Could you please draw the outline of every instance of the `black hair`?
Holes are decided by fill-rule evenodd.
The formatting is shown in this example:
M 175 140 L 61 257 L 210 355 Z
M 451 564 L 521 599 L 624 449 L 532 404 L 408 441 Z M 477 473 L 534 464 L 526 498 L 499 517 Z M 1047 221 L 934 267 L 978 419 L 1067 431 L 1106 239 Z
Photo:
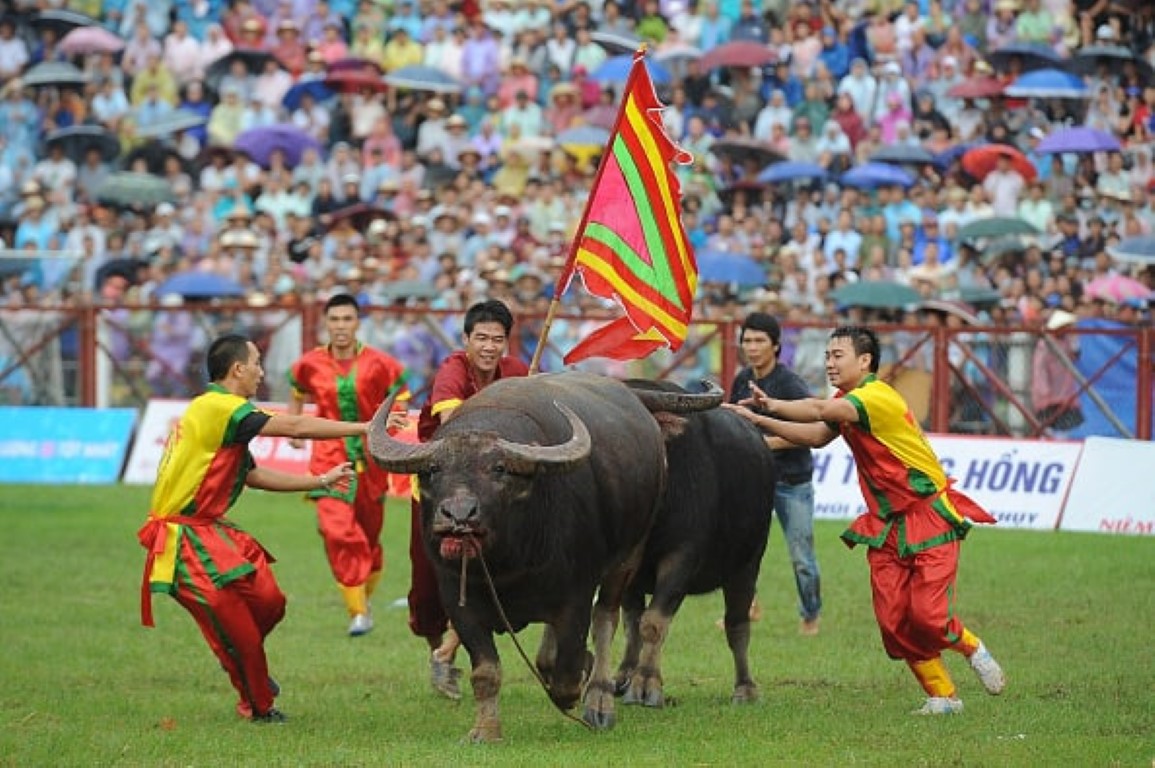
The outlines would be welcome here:
M 869 368 L 871 373 L 877 373 L 880 365 L 880 346 L 878 338 L 874 331 L 864 326 L 857 326 L 850 325 L 837 327 L 830 335 L 830 339 L 847 338 L 851 340 L 856 356 L 867 354 L 871 356 L 871 362 Z
M 751 312 L 745 319 L 740 330 L 739 340 L 741 341 L 747 330 L 763 332 L 767 334 L 776 348 L 780 343 L 781 331 L 778 321 L 771 314 L 760 312 Z
M 496 322 L 502 325 L 507 336 L 511 333 L 513 322 L 513 316 L 506 304 L 499 300 L 491 299 L 474 304 L 467 310 L 464 320 L 464 332 L 466 336 L 471 335 L 473 329 L 478 323 L 489 322 Z
M 348 293 L 338 293 L 329 298 L 325 304 L 323 313 L 327 314 L 330 309 L 343 306 L 353 306 L 358 312 L 358 316 L 360 313 L 360 306 L 355 297 Z
M 229 334 L 216 339 L 210 346 L 206 356 L 206 364 L 208 377 L 211 382 L 219 382 L 226 378 L 230 370 L 235 363 L 247 363 L 250 355 L 249 345 L 250 341 L 247 337 L 237 334 Z

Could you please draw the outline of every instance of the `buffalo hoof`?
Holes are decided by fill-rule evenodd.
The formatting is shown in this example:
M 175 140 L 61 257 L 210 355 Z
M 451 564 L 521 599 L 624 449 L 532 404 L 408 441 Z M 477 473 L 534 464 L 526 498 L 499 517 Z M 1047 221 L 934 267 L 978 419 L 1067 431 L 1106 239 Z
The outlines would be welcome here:
M 624 696 L 630 690 L 630 682 L 633 675 L 633 671 L 619 671 L 614 680 L 614 695 L 618 697 Z
M 476 726 L 467 734 L 467 741 L 474 744 L 489 743 L 500 743 L 503 739 L 500 725 L 495 725 L 489 726 Z
M 661 708 L 665 706 L 665 697 L 661 679 L 653 676 L 643 676 L 639 674 L 634 677 L 622 699 L 624 704 L 638 704 L 653 708 Z
M 603 685 L 591 685 L 587 690 L 584 700 L 583 720 L 596 730 L 608 730 L 614 727 L 616 722 L 614 696 L 611 684 L 607 683 Z
M 731 702 L 734 704 L 748 704 L 757 702 L 759 699 L 759 692 L 756 684 L 751 683 L 736 686 L 733 692 Z

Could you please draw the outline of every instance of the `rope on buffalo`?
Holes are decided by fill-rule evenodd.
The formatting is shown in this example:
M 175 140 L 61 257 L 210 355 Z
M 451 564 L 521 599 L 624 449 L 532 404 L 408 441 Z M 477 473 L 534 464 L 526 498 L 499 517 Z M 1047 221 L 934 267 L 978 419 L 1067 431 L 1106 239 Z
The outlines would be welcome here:
M 531 661 L 520 642 L 508 619 L 501 602 L 481 548 L 473 537 L 469 537 L 473 546 L 465 548 L 465 553 L 471 549 L 477 553 L 477 558 L 481 565 L 491 597 L 503 624 L 515 647 L 526 665 L 544 690 L 549 694 L 549 686 L 537 668 Z M 465 601 L 467 555 L 463 553 L 459 598 L 459 605 L 464 607 Z M 550 698 L 556 709 L 565 717 L 581 725 L 589 730 L 594 730 L 593 726 L 582 719 L 561 708 Z

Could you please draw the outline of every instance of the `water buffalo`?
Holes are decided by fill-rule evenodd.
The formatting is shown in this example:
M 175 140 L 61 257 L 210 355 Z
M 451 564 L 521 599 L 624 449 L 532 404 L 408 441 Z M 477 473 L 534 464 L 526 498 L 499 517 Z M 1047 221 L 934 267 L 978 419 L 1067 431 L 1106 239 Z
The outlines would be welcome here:
M 515 632 L 533 621 L 546 624 L 536 661 L 554 703 L 566 710 L 583 697 L 583 719 L 597 729 L 614 725 L 614 693 L 610 649 L 626 584 L 640 561 L 643 546 L 666 484 L 666 449 L 658 422 L 647 408 L 683 410 L 718 406 L 720 395 L 689 397 L 670 392 L 644 402 L 620 381 L 577 371 L 499 380 L 462 404 L 427 444 L 411 445 L 390 438 L 380 413 L 369 434 L 370 453 L 386 470 L 417 474 L 421 498 L 423 538 L 437 573 L 446 609 L 470 656 L 477 712 L 470 739 L 491 742 L 502 738 L 498 709 L 501 669 L 493 635 L 506 630 L 501 609 Z M 501 607 L 492 601 L 480 558 L 492 576 Z M 594 653 L 590 669 L 586 647 L 592 607 Z M 582 696 L 583 676 L 590 674 Z
M 645 548 L 642 564 L 624 599 L 627 646 L 615 680 L 624 702 L 660 706 L 664 703 L 661 654 L 671 621 L 687 594 L 702 594 L 722 588 L 726 607 L 724 624 L 736 671 L 732 700 L 739 703 L 757 700 L 757 687 L 750 674 L 747 654 L 750 635 L 749 612 L 767 540 L 777 478 L 775 462 L 759 431 L 744 419 L 726 410 L 712 410 L 683 417 L 664 417 L 669 471 L 667 490 Z M 626 384 L 641 391 L 654 390 L 677 393 L 683 391 L 672 383 L 631 380 Z M 647 595 L 653 596 L 647 608 L 644 602 Z

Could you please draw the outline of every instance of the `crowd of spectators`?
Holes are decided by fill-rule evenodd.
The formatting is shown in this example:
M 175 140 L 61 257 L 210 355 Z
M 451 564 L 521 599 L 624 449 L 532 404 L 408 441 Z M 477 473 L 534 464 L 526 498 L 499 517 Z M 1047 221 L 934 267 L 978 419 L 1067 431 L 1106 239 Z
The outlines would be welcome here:
M 1039 323 L 1054 309 L 1142 322 L 1146 303 L 1102 301 L 1082 290 L 1094 278 L 1122 272 L 1155 286 L 1153 273 L 1111 259 L 1109 245 L 1155 228 L 1154 124 L 1155 13 L 1151 3 L 1110 0 L 484 0 L 200 0 L 14 1 L 0 22 L 0 234 L 12 256 L 56 250 L 80 259 L 5 260 L 0 301 L 9 306 L 52 301 L 160 302 L 166 279 L 185 271 L 214 272 L 242 285 L 251 304 L 296 303 L 347 289 L 373 305 L 408 303 L 455 309 L 486 295 L 507 299 L 518 311 L 544 311 L 588 195 L 597 161 L 589 130 L 611 128 L 622 81 L 605 75 L 606 61 L 644 40 L 651 60 L 671 75 L 658 83 L 666 129 L 694 158 L 679 169 L 686 230 L 698 252 L 748 255 L 765 273 L 762 284 L 703 282 L 696 317 L 709 318 L 757 307 L 778 313 L 787 322 L 828 318 L 846 309 L 831 294 L 840 284 L 886 279 L 914 287 L 927 299 L 976 300 L 962 309 L 992 323 Z M 1063 68 L 1093 47 L 1114 49 L 1114 58 L 1079 75 L 1086 93 L 1079 98 L 957 98 L 951 88 L 985 78 L 1005 86 L 1034 65 L 1029 45 Z M 842 184 L 842 173 L 893 147 L 922 148 L 936 161 L 908 164 L 913 183 Z M 1121 151 L 1049 155 L 1036 150 L 1049 133 L 1081 124 L 1116 136 Z M 957 237 L 963 225 L 992 217 L 1024 218 L 1041 233 L 1001 248 Z M 102 191 L 121 170 L 149 173 L 165 181 L 165 202 L 108 199 Z M 764 66 L 703 68 L 700 55 L 737 40 L 762 44 L 769 52 Z M 69 55 L 68 38 L 80 13 L 121 40 L 115 52 Z M 1020 154 L 973 176 L 962 165 L 963 150 L 985 144 L 1013 147 Z M 817 163 L 827 175 L 780 183 L 758 181 L 759 172 L 776 160 Z M 266 151 L 239 151 L 249 133 L 287 125 L 298 145 Z M 52 62 L 69 62 L 84 72 L 81 82 L 47 84 L 33 75 Z M 49 139 L 64 128 L 100 126 L 116 146 Z M 607 307 L 574 288 L 566 295 L 571 311 L 603 313 Z M 393 87 L 388 75 L 410 67 L 434 83 Z

